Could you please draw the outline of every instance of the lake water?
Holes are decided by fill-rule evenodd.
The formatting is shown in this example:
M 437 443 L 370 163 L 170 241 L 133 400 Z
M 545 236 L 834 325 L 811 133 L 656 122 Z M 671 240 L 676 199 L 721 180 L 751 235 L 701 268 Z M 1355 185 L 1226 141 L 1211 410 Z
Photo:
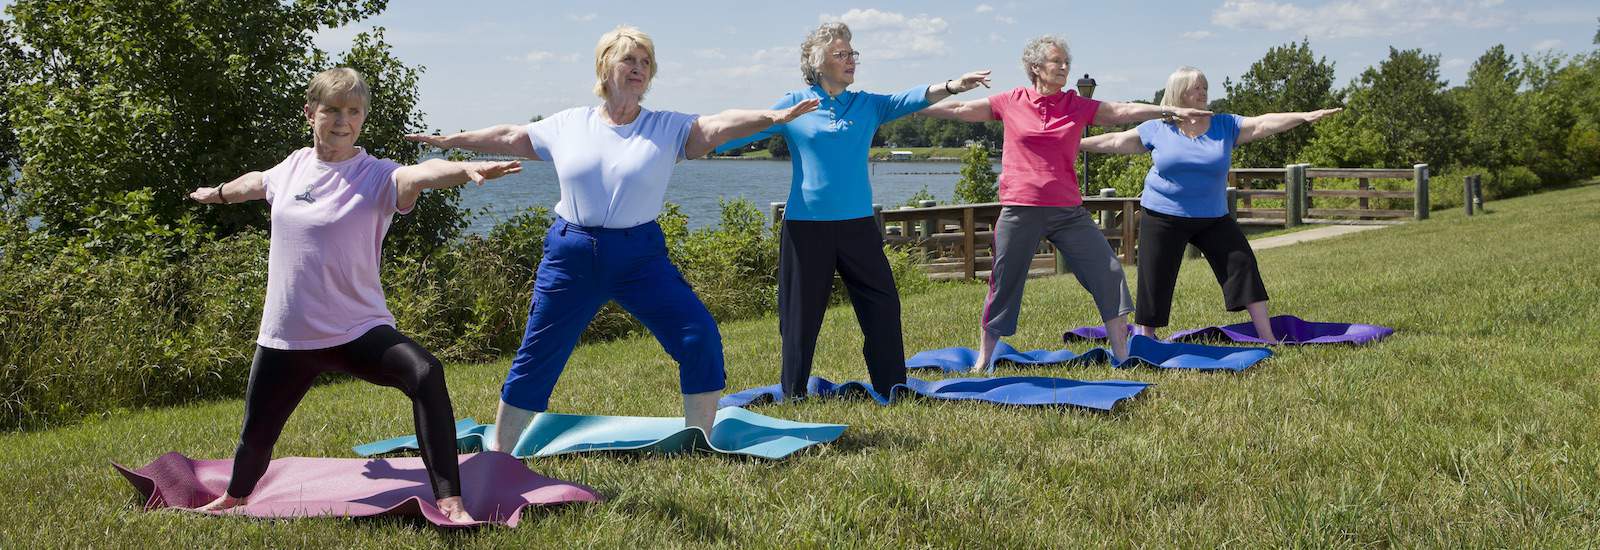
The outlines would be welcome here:
M 769 203 L 787 200 L 791 175 L 791 163 L 786 161 L 730 160 L 702 160 L 685 161 L 677 165 L 666 193 L 666 200 L 680 206 L 692 229 L 713 225 L 719 220 L 719 199 L 745 199 L 764 212 L 770 212 Z M 488 211 L 474 218 L 468 232 L 478 234 L 487 233 L 496 222 L 528 207 L 538 205 L 553 207 L 560 197 L 554 168 L 548 162 L 526 162 L 522 172 L 484 183 L 481 188 L 470 184 L 463 188 L 460 205 L 475 212 Z M 901 205 L 924 187 L 940 201 L 950 201 L 959 176 L 960 162 L 871 162 L 870 170 L 875 202 L 889 209 Z

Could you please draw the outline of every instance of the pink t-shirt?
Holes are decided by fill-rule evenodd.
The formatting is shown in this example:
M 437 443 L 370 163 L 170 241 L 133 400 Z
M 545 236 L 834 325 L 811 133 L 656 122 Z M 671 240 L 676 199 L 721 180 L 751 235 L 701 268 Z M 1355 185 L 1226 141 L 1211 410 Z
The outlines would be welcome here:
M 1011 205 L 1067 207 L 1082 205 L 1082 199 L 1075 170 L 1075 163 L 1081 139 L 1087 127 L 1092 124 L 1100 102 L 1080 97 L 1074 90 L 1042 97 L 1032 87 L 1020 87 L 990 96 L 991 116 L 1004 123 L 1004 148 L 998 185 L 1001 204 Z
M 263 347 L 286 350 L 323 349 L 353 341 L 375 326 L 395 324 L 387 307 L 378 271 L 382 242 L 397 208 L 398 190 L 392 177 L 399 163 L 369 156 L 362 148 L 352 159 L 331 163 L 319 161 L 311 147 L 296 151 L 264 175 L 266 199 L 270 204 L 271 230 L 267 289 L 257 343 Z

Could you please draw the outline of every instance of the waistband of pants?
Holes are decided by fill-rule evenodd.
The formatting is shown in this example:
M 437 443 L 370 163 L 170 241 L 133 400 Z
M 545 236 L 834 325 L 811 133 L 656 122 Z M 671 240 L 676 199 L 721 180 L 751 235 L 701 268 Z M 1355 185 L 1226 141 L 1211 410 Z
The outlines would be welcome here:
M 635 234 L 661 233 L 661 229 L 655 219 L 635 226 L 624 228 L 610 228 L 599 226 L 584 226 L 573 223 L 557 215 L 556 220 L 551 229 L 563 235 L 570 231 L 593 236 L 605 236 L 618 235 L 629 236 Z

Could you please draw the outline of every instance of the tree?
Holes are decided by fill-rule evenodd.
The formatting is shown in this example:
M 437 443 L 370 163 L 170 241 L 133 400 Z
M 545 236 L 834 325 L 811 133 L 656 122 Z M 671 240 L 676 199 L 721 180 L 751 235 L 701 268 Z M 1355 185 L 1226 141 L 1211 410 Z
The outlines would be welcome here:
M 961 177 L 954 190 L 954 202 L 961 204 L 988 203 L 998 201 L 997 175 L 993 172 L 988 148 L 981 144 L 975 144 L 968 147 L 962 157 Z
M 1521 99 L 1517 95 L 1524 79 L 1514 58 L 1506 52 L 1504 46 L 1497 44 L 1480 56 L 1470 69 L 1465 86 L 1456 90 L 1456 98 L 1461 106 L 1465 125 L 1463 136 L 1463 154 L 1471 164 L 1485 168 L 1495 177 L 1504 169 L 1520 161 L 1520 155 L 1529 147 Z
M 772 158 L 777 159 L 782 159 L 789 158 L 790 154 L 786 142 L 781 134 L 773 134 L 767 141 L 766 149 L 771 153 Z
M 1457 159 L 1463 123 L 1459 116 L 1460 108 L 1445 91 L 1446 82 L 1439 78 L 1439 56 L 1422 54 L 1421 50 L 1398 50 L 1391 47 L 1388 58 L 1375 68 L 1368 67 L 1343 92 L 1348 111 L 1321 123 L 1302 157 L 1319 165 L 1338 166 L 1408 167 L 1415 163 L 1428 163 L 1436 173 Z
M 1216 101 L 1215 109 L 1247 116 L 1278 112 L 1304 112 L 1336 106 L 1338 101 L 1332 91 L 1335 64 L 1314 56 L 1307 39 L 1297 43 L 1290 43 L 1271 48 L 1242 75 L 1237 83 L 1228 78 L 1223 81 L 1227 99 Z M 1310 124 L 1302 126 L 1274 137 L 1241 146 L 1233 152 L 1234 164 L 1243 167 L 1278 167 L 1292 162 L 1314 136 L 1315 129 Z
M 148 215 L 160 227 L 191 223 L 225 235 L 249 227 L 265 227 L 266 208 L 203 208 L 185 198 L 193 187 L 223 182 L 247 171 L 270 169 L 291 151 L 310 143 L 301 111 L 306 84 L 314 73 L 329 66 L 328 56 L 311 44 L 312 32 L 349 23 L 382 11 L 387 0 L 227 1 L 90 0 L 75 2 L 20 0 L 10 8 L 16 45 L 37 53 L 23 65 L 29 79 L 7 90 L 24 168 L 17 186 L 22 213 L 39 216 L 45 232 L 73 235 L 90 224 L 85 211 L 115 209 L 119 198 L 143 188 L 150 191 Z M 378 33 L 360 38 L 343 60 L 363 70 L 375 91 L 373 111 L 362 141 L 375 154 L 415 160 L 416 148 L 401 144 L 398 132 L 415 128 L 415 71 L 395 61 Z

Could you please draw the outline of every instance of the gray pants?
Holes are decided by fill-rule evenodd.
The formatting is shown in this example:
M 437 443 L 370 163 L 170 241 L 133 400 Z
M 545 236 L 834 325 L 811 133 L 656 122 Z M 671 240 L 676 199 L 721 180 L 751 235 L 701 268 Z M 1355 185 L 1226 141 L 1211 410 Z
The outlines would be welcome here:
M 982 318 L 983 327 L 991 334 L 1004 337 L 1015 333 L 1024 289 L 1034 254 L 1042 238 L 1046 238 L 1060 251 L 1068 267 L 1094 299 L 1102 321 L 1126 315 L 1134 311 L 1132 298 L 1128 290 L 1123 269 L 1106 239 L 1084 207 L 1050 207 L 1004 206 L 994 229 L 994 265 Z

